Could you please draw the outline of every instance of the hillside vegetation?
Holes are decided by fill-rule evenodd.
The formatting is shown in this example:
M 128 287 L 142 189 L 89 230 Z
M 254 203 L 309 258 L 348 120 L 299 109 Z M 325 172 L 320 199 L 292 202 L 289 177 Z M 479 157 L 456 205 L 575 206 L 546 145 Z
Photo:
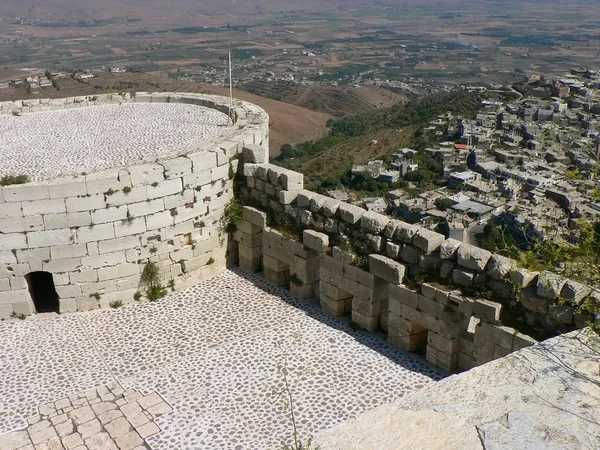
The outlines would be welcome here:
M 357 188 L 350 183 L 349 172 L 353 164 L 362 163 L 378 158 L 386 160 L 391 152 L 400 147 L 409 147 L 420 151 L 449 136 L 437 136 L 433 133 L 422 132 L 422 128 L 439 115 L 448 112 L 465 117 L 474 117 L 483 99 L 482 93 L 455 92 L 435 94 L 391 107 L 340 119 L 333 119 L 328 122 L 329 135 L 319 140 L 300 143 L 295 146 L 284 145 L 279 156 L 274 159 L 276 163 L 288 168 L 304 173 L 308 188 L 322 191 L 339 187 Z M 411 174 L 410 180 L 419 183 L 429 183 L 441 177 L 441 167 L 421 152 L 416 158 L 420 164 L 420 168 L 415 174 Z M 372 183 L 372 189 L 358 189 L 370 193 L 379 193 L 384 186 Z

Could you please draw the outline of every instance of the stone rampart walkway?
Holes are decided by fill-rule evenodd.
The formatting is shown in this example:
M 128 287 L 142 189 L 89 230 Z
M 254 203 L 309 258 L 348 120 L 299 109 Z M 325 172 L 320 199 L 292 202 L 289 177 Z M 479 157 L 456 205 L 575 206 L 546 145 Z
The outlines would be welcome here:
M 279 449 L 291 435 L 290 416 L 275 393 L 283 386 L 277 368 L 287 353 L 291 388 L 300 434 L 307 437 L 374 407 L 397 400 L 406 393 L 440 379 L 443 375 L 419 358 L 392 347 L 376 335 L 350 329 L 343 320 L 327 316 L 320 308 L 292 298 L 287 291 L 271 286 L 258 277 L 234 270 L 154 303 L 145 303 L 119 309 L 50 318 L 0 323 L 0 449 L 145 449 Z

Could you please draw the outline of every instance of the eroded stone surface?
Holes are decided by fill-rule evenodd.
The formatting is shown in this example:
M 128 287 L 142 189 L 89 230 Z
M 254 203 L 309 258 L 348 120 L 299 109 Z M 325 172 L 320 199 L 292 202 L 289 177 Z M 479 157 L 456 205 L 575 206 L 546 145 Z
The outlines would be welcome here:
M 140 447 L 139 442 L 154 449 L 221 448 L 279 448 L 291 435 L 289 416 L 272 393 L 273 388 L 282 385 L 276 367 L 283 350 L 276 345 L 280 340 L 283 348 L 288 348 L 292 388 L 300 432 L 305 437 L 337 424 L 366 410 L 398 399 L 408 392 L 432 383 L 442 377 L 441 373 L 418 357 L 394 348 L 376 335 L 353 330 L 343 320 L 329 316 L 317 305 L 294 299 L 288 292 L 265 283 L 261 278 L 236 271 L 227 271 L 192 288 L 152 303 L 54 318 L 0 323 L 0 352 L 7 364 L 0 365 L 0 411 L 0 434 L 13 430 L 41 423 L 38 438 L 66 440 L 77 449 L 79 426 L 87 424 L 83 449 L 118 446 Z M 70 424 L 72 416 L 81 417 L 82 424 Z

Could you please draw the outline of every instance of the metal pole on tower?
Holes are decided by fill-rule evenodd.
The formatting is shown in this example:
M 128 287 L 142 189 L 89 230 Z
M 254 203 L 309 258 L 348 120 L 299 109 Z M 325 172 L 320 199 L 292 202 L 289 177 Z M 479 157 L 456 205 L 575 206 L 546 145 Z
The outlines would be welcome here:
M 229 112 L 229 126 L 233 125 L 234 114 L 233 109 L 233 96 L 232 73 L 232 64 L 231 41 L 230 13 L 231 4 L 228 1 L 228 22 L 227 26 L 228 30 L 228 55 L 229 77 L 229 95 L 230 99 Z

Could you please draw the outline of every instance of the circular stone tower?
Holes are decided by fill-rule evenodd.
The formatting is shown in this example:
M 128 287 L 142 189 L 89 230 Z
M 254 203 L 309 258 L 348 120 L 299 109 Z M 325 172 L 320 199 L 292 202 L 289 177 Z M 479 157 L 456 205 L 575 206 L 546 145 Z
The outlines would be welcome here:
M 31 181 L 24 184 L 8 184 L 11 180 L 4 178 L 0 193 L 0 319 L 43 312 L 71 312 L 129 303 L 147 291 L 149 282 L 181 289 L 209 277 L 225 267 L 228 243 L 223 226 L 224 210 L 233 197 L 233 178 L 238 168 L 238 157 L 246 146 L 268 158 L 268 116 L 263 110 L 249 103 L 236 101 L 234 105 L 234 125 L 228 124 L 229 99 L 217 96 L 168 93 L 138 93 L 134 95 L 111 95 L 0 103 L 0 177 L 23 176 Z

